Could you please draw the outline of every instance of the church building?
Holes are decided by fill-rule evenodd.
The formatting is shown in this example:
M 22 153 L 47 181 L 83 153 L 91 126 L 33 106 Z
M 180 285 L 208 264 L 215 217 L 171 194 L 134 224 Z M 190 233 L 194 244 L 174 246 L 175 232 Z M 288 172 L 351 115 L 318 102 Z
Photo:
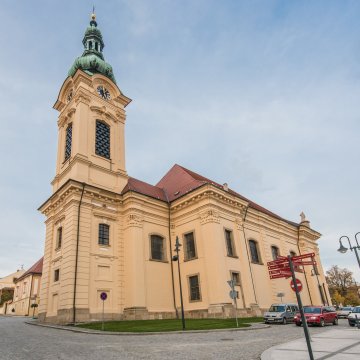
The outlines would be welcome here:
M 102 319 L 103 304 L 106 319 L 160 319 L 177 317 L 180 307 L 180 277 L 181 281 L 185 317 L 234 317 L 236 308 L 239 316 L 259 315 L 273 303 L 281 302 L 279 293 L 283 293 L 282 302 L 296 302 L 295 294 L 290 287 L 290 279 L 270 280 L 266 263 L 282 256 L 315 253 L 317 267 L 306 267 L 298 276 L 303 285 L 302 296 L 304 304 L 329 304 L 330 298 L 321 264 L 317 242 L 321 235 L 311 227 L 303 215 L 300 224 L 290 221 L 260 206 L 231 189 L 225 184 L 219 184 L 179 165 L 174 165 L 155 186 L 127 175 L 125 159 L 125 140 L 126 108 L 132 100 L 122 92 L 111 67 L 103 58 L 104 41 L 93 14 L 82 41 L 84 48 L 83 54 L 75 60 L 61 88 L 54 107 L 59 113 L 56 173 L 52 183 L 52 195 L 38 208 L 46 217 L 46 235 L 39 309 L 39 321 L 64 324 Z M 229 294 L 228 280 L 235 280 L 236 307 Z M 173 260 L 176 238 L 180 244 L 179 263 Z M 105 292 L 107 296 L 104 304 L 99 295 Z

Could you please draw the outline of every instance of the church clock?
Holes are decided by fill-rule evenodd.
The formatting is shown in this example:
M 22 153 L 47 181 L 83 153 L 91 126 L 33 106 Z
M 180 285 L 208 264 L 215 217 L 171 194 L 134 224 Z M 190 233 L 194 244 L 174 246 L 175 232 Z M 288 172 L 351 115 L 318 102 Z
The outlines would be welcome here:
M 110 100 L 110 93 L 106 88 L 102 86 L 98 86 L 97 89 L 98 94 L 104 99 L 106 100 Z

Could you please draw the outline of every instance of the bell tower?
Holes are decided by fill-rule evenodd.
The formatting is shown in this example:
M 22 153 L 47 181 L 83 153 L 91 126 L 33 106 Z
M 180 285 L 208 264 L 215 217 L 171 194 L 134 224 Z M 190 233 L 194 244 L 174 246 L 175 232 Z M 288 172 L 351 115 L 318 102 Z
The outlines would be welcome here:
M 75 60 L 60 91 L 54 108 L 59 111 L 58 124 L 58 141 L 56 175 L 52 182 L 53 192 L 55 192 L 70 179 L 119 193 L 124 187 L 127 181 L 127 176 L 125 162 L 125 147 L 124 130 L 126 117 L 125 108 L 131 101 L 118 87 L 110 64 L 105 62 L 103 54 L 104 44 L 101 32 L 97 27 L 96 16 L 92 14 L 90 23 L 86 30 L 82 41 L 84 48 L 83 54 Z

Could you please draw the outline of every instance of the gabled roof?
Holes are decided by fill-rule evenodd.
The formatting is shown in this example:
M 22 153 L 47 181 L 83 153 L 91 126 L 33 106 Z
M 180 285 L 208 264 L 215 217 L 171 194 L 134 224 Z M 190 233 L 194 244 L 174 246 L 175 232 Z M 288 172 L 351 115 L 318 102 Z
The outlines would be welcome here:
M 43 257 L 40 259 L 34 264 L 21 276 L 17 279 L 16 279 L 15 283 L 23 279 L 29 275 L 34 274 L 42 274 L 43 262 Z
M 206 184 L 210 184 L 219 188 L 243 200 L 249 204 L 249 207 L 273 217 L 286 222 L 294 226 L 299 226 L 299 224 L 292 222 L 281 217 L 230 189 L 225 189 L 224 185 L 221 185 L 203 176 L 185 168 L 177 164 L 175 164 L 155 186 L 149 184 L 133 178 L 129 178 L 128 183 L 122 191 L 123 194 L 129 191 L 133 191 L 145 195 L 167 202 L 171 202 Z

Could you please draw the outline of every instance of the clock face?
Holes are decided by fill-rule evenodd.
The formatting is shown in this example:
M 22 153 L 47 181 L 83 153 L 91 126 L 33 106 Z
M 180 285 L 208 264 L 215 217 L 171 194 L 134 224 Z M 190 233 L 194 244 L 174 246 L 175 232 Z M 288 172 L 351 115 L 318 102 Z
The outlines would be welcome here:
M 97 89 L 98 94 L 104 99 L 106 100 L 110 100 L 110 93 L 106 88 L 102 86 L 98 86 Z

